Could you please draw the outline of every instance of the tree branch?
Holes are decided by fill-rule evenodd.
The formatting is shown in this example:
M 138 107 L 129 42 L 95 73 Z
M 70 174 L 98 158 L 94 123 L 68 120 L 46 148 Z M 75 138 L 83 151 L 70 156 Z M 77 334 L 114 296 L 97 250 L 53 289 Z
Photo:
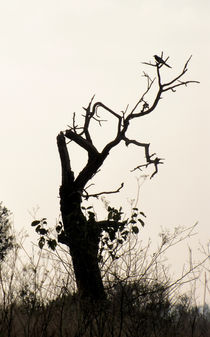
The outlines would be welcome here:
M 112 114 L 117 118 L 121 119 L 121 116 L 116 113 L 111 109 L 102 103 L 100 102 L 96 102 L 93 106 L 93 114 L 95 114 L 95 113 L 99 107 L 101 107 L 108 111 Z
M 188 85 L 186 84 L 195 83 L 199 84 L 201 82 L 197 81 L 193 81 L 191 80 L 189 81 L 185 81 L 183 82 L 179 81 L 179 83 L 169 87 L 169 88 L 164 89 L 161 91 L 165 92 L 169 90 L 173 90 L 171 91 L 175 92 L 174 88 L 185 85 L 186 86 Z
M 81 195 L 84 188 L 85 186 L 88 181 L 93 178 L 94 174 L 95 175 L 102 164 L 106 157 L 99 153 L 95 153 L 95 154 L 93 157 L 89 158 L 87 164 L 79 174 L 75 180 L 75 186 L 76 190 L 80 191 Z
M 71 169 L 70 160 L 66 144 L 65 139 L 63 132 L 60 132 L 58 136 L 57 137 L 57 144 L 61 162 L 62 172 L 62 185 L 70 184 L 73 183 L 74 179 L 74 174 L 72 170 Z
M 122 189 L 124 185 L 124 183 L 121 183 L 121 185 L 117 190 L 111 191 L 105 191 L 93 194 L 88 194 L 87 191 L 84 190 L 84 192 L 87 194 L 83 195 L 82 196 L 87 200 L 91 197 L 99 198 L 98 197 L 99 195 L 108 194 L 112 194 L 120 192 L 121 188 Z
M 155 168 L 151 178 L 157 173 L 159 164 L 163 164 L 162 159 L 149 154 L 149 148 L 150 144 L 142 143 L 135 140 L 131 140 L 126 137 L 126 133 L 132 120 L 139 117 L 142 117 L 152 112 L 157 106 L 161 98 L 162 93 L 170 90 L 175 91 L 175 88 L 185 85 L 186 86 L 191 83 L 200 83 L 197 81 L 190 81 L 192 80 L 182 81 L 181 79 L 188 69 L 187 68 L 191 59 L 191 55 L 186 62 L 181 73 L 167 83 L 162 83 L 161 74 L 161 70 L 164 63 L 157 63 L 155 64 L 144 62 L 144 64 L 155 67 L 157 72 L 157 94 L 150 105 L 146 100 L 146 96 L 155 82 L 155 78 L 151 79 L 149 75 L 143 72 L 143 76 L 147 79 L 147 85 L 146 89 L 126 117 L 124 112 L 120 115 L 101 102 L 97 102 L 92 105 L 94 96 L 92 98 L 87 108 L 84 108 L 85 112 L 85 119 L 83 127 L 76 126 L 75 119 L 75 114 L 73 120 L 73 127 L 65 131 L 64 136 L 77 144 L 88 152 L 88 161 L 86 165 L 75 180 L 75 187 L 80 191 L 81 195 L 87 182 L 95 175 L 112 148 L 116 147 L 123 139 L 126 145 L 133 144 L 144 148 L 145 153 L 146 163 L 136 167 L 132 170 L 141 169 L 143 167 L 147 167 L 152 164 Z M 93 144 L 89 130 L 91 120 L 96 120 L 101 125 L 102 120 L 100 118 L 97 114 L 98 107 L 107 111 L 118 120 L 117 131 L 115 138 L 105 145 L 100 154 L 97 149 Z M 60 141 L 63 145 L 60 145 L 60 149 L 59 149 L 61 160 L 63 160 L 62 169 L 71 172 L 70 161 L 68 162 L 66 143 L 64 147 L 63 137 Z M 140 111 L 136 112 L 140 105 L 141 107 Z M 163 53 L 161 53 L 161 57 L 163 60 Z M 98 193 L 92 196 L 100 195 Z M 77 133 L 80 128 L 81 132 Z M 165 63 L 168 59 L 166 57 Z M 101 192 L 102 195 L 105 192 Z
M 93 115 L 90 110 L 93 99 L 94 99 L 95 95 L 94 95 L 91 100 L 87 108 L 85 109 L 84 107 L 84 109 L 86 112 L 84 127 L 84 131 L 86 138 L 87 141 L 92 144 L 92 140 L 88 130 L 90 121 Z
M 73 141 L 86 150 L 91 157 L 91 155 L 93 156 L 98 154 L 98 152 L 94 145 L 89 141 L 85 139 L 80 135 L 71 130 L 66 130 L 65 132 L 65 136 L 69 139 Z
M 145 151 L 145 157 L 147 162 L 144 164 L 139 165 L 132 170 L 130 171 L 132 172 L 138 169 L 142 170 L 140 169 L 143 167 L 147 167 L 152 164 L 155 166 L 155 170 L 151 176 L 150 179 L 153 178 L 156 173 L 158 173 L 158 166 L 159 164 L 163 164 L 162 160 L 164 160 L 163 158 L 155 157 L 153 160 L 152 157 L 156 154 L 154 153 L 150 155 L 149 150 L 150 144 L 146 143 L 142 143 L 135 140 L 131 140 L 126 137 L 124 137 L 124 140 L 127 147 L 129 144 L 133 144 L 142 147 L 144 147 Z
M 177 82 L 188 70 L 187 68 L 188 64 L 192 57 L 192 55 L 191 55 L 186 62 L 181 73 L 179 75 L 169 82 L 162 85 L 163 91 L 164 92 L 170 90 L 174 91 L 172 89 L 179 86 L 186 85 L 190 83 L 201 83 L 198 81 L 194 81 L 190 80 L 186 81 L 180 81 L 180 83 L 179 84 L 171 85 Z
M 134 116 L 133 118 L 135 118 L 134 114 L 133 114 L 134 112 L 142 101 L 143 102 L 145 103 L 144 98 L 148 92 L 151 88 L 155 80 L 155 79 L 152 80 L 149 76 L 148 74 L 144 73 L 143 76 L 147 78 L 147 88 L 139 100 L 131 111 L 130 115 Z M 141 112 L 142 113 L 144 112 L 145 108 L 148 108 L 148 106 L 143 105 L 143 108 Z

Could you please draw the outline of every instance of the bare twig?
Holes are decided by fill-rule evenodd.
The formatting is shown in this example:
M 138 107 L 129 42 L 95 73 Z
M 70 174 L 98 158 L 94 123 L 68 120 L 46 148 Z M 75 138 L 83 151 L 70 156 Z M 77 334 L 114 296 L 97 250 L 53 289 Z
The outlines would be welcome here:
M 94 197 L 97 198 L 101 195 L 106 194 L 112 194 L 120 192 L 121 188 L 122 189 L 124 185 L 124 183 L 121 183 L 121 185 L 117 190 L 111 191 L 106 191 L 100 192 L 93 194 L 88 194 L 85 188 L 84 190 L 85 194 L 81 196 L 83 196 L 87 201 L 90 197 Z

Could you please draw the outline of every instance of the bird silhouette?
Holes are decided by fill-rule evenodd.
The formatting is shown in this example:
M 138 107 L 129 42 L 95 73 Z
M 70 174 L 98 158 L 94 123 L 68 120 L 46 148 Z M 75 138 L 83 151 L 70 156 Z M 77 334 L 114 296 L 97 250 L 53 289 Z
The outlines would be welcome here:
M 171 68 L 171 66 L 170 66 L 160 57 L 156 55 L 154 55 L 154 57 L 157 63 L 162 64 L 163 64 L 168 67 Z

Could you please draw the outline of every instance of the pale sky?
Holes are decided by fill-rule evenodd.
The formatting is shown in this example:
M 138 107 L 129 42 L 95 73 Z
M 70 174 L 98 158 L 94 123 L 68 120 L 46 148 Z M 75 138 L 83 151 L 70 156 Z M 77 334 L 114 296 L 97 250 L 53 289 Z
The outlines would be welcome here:
M 96 99 L 119 112 L 129 104 L 133 106 L 145 88 L 146 82 L 141 76 L 143 71 L 147 71 L 152 75 L 153 69 L 142 64 L 153 60 L 153 55 L 163 53 L 170 58 L 168 62 L 172 67 L 163 69 L 163 77 L 168 79 L 178 74 L 189 56 L 193 55 L 186 78 L 200 81 L 200 85 L 194 84 L 179 88 L 176 93 L 167 92 L 156 110 L 150 115 L 134 123 L 129 134 L 141 142 L 151 142 L 151 151 L 166 159 L 165 164 L 160 167 L 159 172 L 152 180 L 146 180 L 141 189 L 139 206 L 147 215 L 146 233 L 152 236 L 160 231 L 161 226 L 169 228 L 179 225 L 191 226 L 198 220 L 198 239 L 204 244 L 210 239 L 210 178 L 210 162 L 209 158 L 210 138 L 209 133 L 210 119 L 209 114 L 210 60 L 210 25 L 209 21 L 210 1 L 182 0 L 173 1 L 161 0 L 134 1 L 122 0 L 76 0 L 41 0 L 9 0 L 0 3 L 0 111 L 1 117 L 0 134 L 1 172 L 0 176 L 1 200 L 13 212 L 15 228 L 30 228 L 31 217 L 28 212 L 38 205 L 40 209 L 38 215 L 47 217 L 52 226 L 59 214 L 58 190 L 60 183 L 60 163 L 56 145 L 56 135 L 71 123 L 73 111 L 80 118 L 83 106 L 87 106 L 92 96 L 96 93 Z M 95 182 L 94 192 L 118 188 L 123 180 L 126 186 L 122 192 L 111 199 L 117 205 L 125 205 L 128 200 L 136 197 L 136 179 L 141 176 L 141 172 L 130 173 L 132 168 L 143 162 L 143 150 L 121 146 L 111 153 Z M 93 130 L 97 145 L 102 146 L 114 130 L 107 124 L 105 131 L 94 125 Z M 83 152 L 73 147 L 72 152 L 72 165 L 77 174 L 84 163 Z M 182 263 L 184 256 L 178 255 L 175 261 Z

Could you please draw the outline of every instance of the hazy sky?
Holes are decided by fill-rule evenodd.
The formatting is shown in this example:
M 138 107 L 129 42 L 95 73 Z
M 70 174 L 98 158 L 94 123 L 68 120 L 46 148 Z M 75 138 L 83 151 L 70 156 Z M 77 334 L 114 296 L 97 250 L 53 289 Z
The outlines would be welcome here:
M 140 141 L 151 143 L 151 150 L 165 159 L 165 164 L 160 167 L 159 174 L 151 180 L 146 180 L 140 191 L 140 207 L 147 215 L 147 225 L 145 231 L 151 234 L 159 232 L 161 226 L 171 228 L 177 225 L 191 225 L 199 221 L 199 240 L 204 243 L 210 238 L 210 189 L 209 130 L 210 44 L 209 1 L 183 0 L 171 1 L 149 0 L 145 1 L 112 0 L 65 0 L 37 0 L 1 1 L 0 8 L 0 111 L 1 117 L 0 134 L 1 172 L 0 176 L 1 200 L 13 212 L 15 228 L 29 228 L 31 220 L 29 213 L 36 205 L 40 206 L 39 216 L 47 216 L 52 226 L 59 213 L 58 189 L 60 182 L 60 164 L 56 144 L 56 135 L 71 123 L 73 111 L 79 117 L 83 106 L 87 106 L 93 94 L 105 104 L 119 112 L 129 104 L 133 106 L 145 88 L 146 82 L 141 76 L 143 71 L 148 71 L 152 75 L 153 68 L 147 67 L 140 62 L 153 60 L 153 54 L 160 54 L 163 50 L 173 69 L 163 69 L 163 78 L 168 79 L 178 74 L 189 56 L 193 55 L 186 78 L 200 81 L 202 83 L 179 88 L 176 93 L 167 92 L 156 110 L 149 116 L 134 123 L 130 135 Z M 141 149 L 120 147 L 111 153 L 103 169 L 95 180 L 95 191 L 116 188 L 125 180 L 125 188 L 121 195 L 117 195 L 112 199 L 117 205 L 126 204 L 129 199 L 136 197 L 137 184 L 135 179 L 141 176 L 140 172 L 130 173 L 131 169 L 143 161 L 143 153 Z M 100 148 L 114 129 L 110 126 L 104 132 L 94 124 L 93 131 Z M 72 165 L 78 173 L 84 162 L 81 150 L 72 148 Z

